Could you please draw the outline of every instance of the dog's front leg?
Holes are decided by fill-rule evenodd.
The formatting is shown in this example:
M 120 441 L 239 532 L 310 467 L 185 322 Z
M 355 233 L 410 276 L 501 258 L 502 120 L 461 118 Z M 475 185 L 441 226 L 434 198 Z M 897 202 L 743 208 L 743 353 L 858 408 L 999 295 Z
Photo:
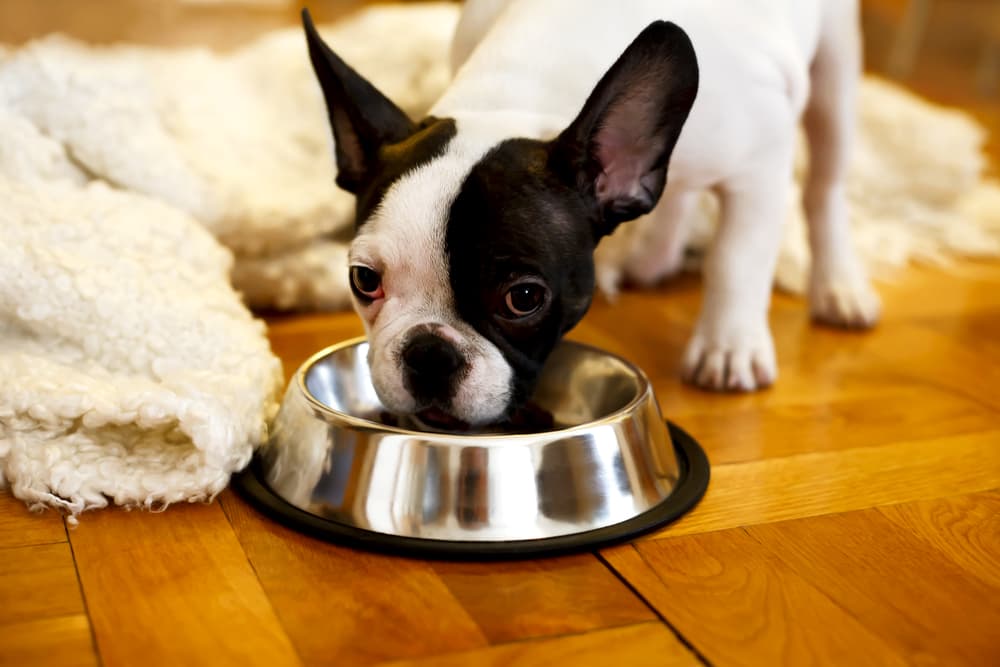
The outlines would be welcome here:
M 791 151 L 772 150 L 768 160 L 757 162 L 754 173 L 729 180 L 720 190 L 722 213 L 719 228 L 704 264 L 705 295 L 701 313 L 684 357 L 683 373 L 686 380 L 700 387 L 713 390 L 750 391 L 768 386 L 777 378 L 777 368 L 774 347 L 768 324 L 768 314 L 773 276 L 789 202 Z

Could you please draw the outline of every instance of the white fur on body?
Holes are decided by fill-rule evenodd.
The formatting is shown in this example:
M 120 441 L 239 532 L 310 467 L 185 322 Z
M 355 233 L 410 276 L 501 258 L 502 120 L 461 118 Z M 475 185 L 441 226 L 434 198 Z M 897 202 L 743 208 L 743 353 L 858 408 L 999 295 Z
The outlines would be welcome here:
M 878 317 L 879 305 L 850 243 L 845 183 L 847 157 L 853 137 L 855 87 L 860 69 L 856 2 L 842 1 L 753 0 L 736 4 L 722 0 L 650 0 L 630 2 L 627 13 L 610 2 L 570 0 L 470 0 L 460 23 L 452 54 L 458 73 L 432 112 L 458 118 L 460 135 L 464 114 L 492 115 L 505 124 L 507 112 L 544 114 L 546 126 L 556 117 L 566 126 L 582 106 L 596 82 L 641 29 L 656 19 L 673 20 L 689 34 L 699 57 L 700 92 L 671 159 L 667 190 L 657 208 L 598 252 L 598 271 L 603 288 L 614 291 L 624 276 L 647 285 L 679 270 L 685 242 L 686 217 L 700 191 L 715 190 L 721 202 L 720 227 L 705 260 L 706 301 L 684 360 L 686 378 L 706 388 L 749 390 L 772 383 L 778 372 L 767 319 L 770 290 L 789 204 L 792 167 L 799 119 L 805 108 L 809 138 L 817 156 L 807 178 L 806 199 L 814 266 L 810 292 L 813 314 L 819 319 L 847 326 L 870 326 Z M 525 123 L 519 135 L 547 139 Z M 559 28 L 569 20 L 573 29 Z

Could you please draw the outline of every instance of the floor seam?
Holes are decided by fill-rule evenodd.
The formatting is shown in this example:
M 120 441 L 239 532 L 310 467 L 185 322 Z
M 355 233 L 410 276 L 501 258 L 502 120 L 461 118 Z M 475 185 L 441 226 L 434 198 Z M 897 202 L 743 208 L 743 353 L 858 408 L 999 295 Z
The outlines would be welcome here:
M 605 558 L 603 554 L 598 552 L 594 554 L 600 562 L 640 600 L 675 637 L 701 664 L 707 667 L 712 667 L 711 661 L 689 640 L 682 634 L 678 628 L 665 617 L 640 591 Z M 645 566 L 655 573 L 633 543 L 627 546 L 634 550 Z
M 44 546 L 49 546 L 68 543 L 68 539 L 66 540 L 56 540 L 43 542 L 39 542 L 15 545 L 0 546 L 0 553 L 18 549 L 27 549 Z
M 74 568 L 74 572 L 82 602 L 84 613 L 88 623 L 88 629 L 92 648 L 99 667 L 104 664 L 97 640 L 95 625 L 92 618 L 82 580 L 73 544 L 69 532 L 69 528 L 64 517 L 63 522 L 63 526 L 66 536 L 66 542 L 69 547 Z
M 249 553 L 240 538 L 239 533 L 231 518 L 227 504 L 221 496 L 215 500 L 219 505 L 220 509 L 252 573 L 261 591 L 274 618 L 293 651 L 300 665 L 306 666 L 310 664 L 301 653 L 299 647 L 290 635 L 283 619 L 270 596 L 266 587 Z M 233 489 L 229 488 L 231 493 L 236 493 Z

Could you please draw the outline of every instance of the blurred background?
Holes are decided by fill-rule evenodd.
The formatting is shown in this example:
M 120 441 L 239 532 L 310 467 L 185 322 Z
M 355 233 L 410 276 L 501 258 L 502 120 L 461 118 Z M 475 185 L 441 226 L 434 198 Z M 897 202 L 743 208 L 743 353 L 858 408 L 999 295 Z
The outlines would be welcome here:
M 899 81 L 933 101 L 967 108 L 990 129 L 989 149 L 996 165 L 1000 152 L 1000 0 L 862 0 L 867 70 Z M 201 45 L 221 50 L 238 47 L 269 29 L 296 24 L 300 7 L 307 3 L 318 22 L 335 20 L 374 1 L 361 0 L 215 0 L 0 0 L 0 43 L 16 45 L 52 32 L 62 32 L 95 44 L 125 41 L 158 46 Z

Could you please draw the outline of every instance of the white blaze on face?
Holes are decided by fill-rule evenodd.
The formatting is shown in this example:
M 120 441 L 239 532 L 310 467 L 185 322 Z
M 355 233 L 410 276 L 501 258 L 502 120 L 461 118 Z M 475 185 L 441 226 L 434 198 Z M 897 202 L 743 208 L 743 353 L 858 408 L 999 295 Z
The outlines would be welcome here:
M 370 266 L 381 274 L 385 298 L 371 306 L 355 305 L 365 324 L 370 344 L 369 361 L 375 389 L 386 408 L 394 412 L 409 413 L 421 408 L 407 389 L 401 354 L 415 327 L 437 326 L 437 334 L 449 339 L 464 359 L 468 372 L 462 375 L 451 403 L 452 416 L 473 424 L 488 423 L 502 417 L 510 401 L 512 370 L 498 349 L 457 314 L 449 275 L 445 244 L 447 223 L 451 206 L 471 168 L 485 153 L 491 143 L 462 141 L 456 136 L 443 154 L 402 177 L 391 186 L 370 218 L 365 222 L 351 246 L 350 263 Z

